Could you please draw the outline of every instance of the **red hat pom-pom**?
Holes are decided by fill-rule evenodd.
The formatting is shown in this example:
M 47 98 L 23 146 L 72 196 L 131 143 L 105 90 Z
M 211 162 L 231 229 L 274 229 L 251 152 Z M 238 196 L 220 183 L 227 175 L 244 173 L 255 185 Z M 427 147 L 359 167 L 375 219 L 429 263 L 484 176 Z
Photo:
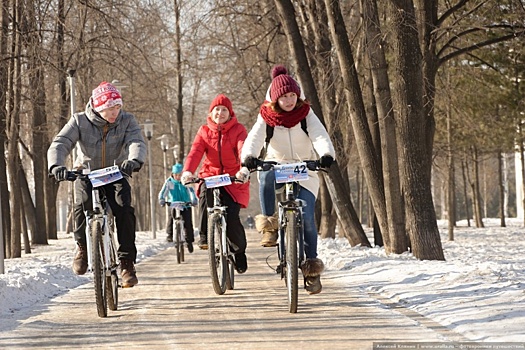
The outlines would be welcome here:
M 272 69 L 271 73 L 272 79 L 280 75 L 287 74 L 288 72 L 285 66 L 283 65 L 275 65 Z

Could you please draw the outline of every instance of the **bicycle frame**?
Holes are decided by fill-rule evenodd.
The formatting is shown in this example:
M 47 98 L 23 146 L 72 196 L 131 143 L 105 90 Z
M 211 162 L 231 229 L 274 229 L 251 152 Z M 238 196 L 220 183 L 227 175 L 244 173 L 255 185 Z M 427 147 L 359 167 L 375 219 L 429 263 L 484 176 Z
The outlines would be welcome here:
M 280 272 L 281 278 L 285 278 L 285 272 L 284 268 L 286 264 L 285 258 L 286 254 L 285 234 L 284 233 L 288 224 L 286 216 L 286 212 L 293 211 L 297 221 L 295 223 L 298 230 L 297 241 L 298 239 L 298 263 L 300 267 L 304 260 L 304 237 L 303 214 L 303 207 L 307 205 L 303 200 L 296 198 L 295 193 L 299 184 L 298 182 L 286 182 L 282 190 L 277 188 L 276 193 L 277 197 L 281 196 L 282 198 L 277 202 L 279 212 L 278 217 L 279 227 L 278 232 L 279 236 L 278 240 L 279 242 L 278 249 L 279 259 L 281 266 Z
M 209 214 L 218 213 L 221 217 L 221 224 L 222 230 L 224 234 L 221 235 L 221 243 L 223 248 L 225 248 L 225 252 L 226 256 L 229 256 L 229 247 L 226 234 L 227 230 L 226 215 L 227 215 L 226 211 L 227 207 L 222 205 L 220 198 L 220 192 L 219 188 L 213 188 L 214 203 L 213 207 L 207 209 Z
M 105 270 L 105 276 L 111 276 L 112 272 L 116 271 L 118 265 L 111 266 L 110 251 L 110 240 L 112 239 L 112 235 L 110 231 L 109 214 L 106 201 L 105 196 L 101 194 L 101 189 L 97 187 L 93 187 L 92 192 L 92 211 L 86 210 L 84 211 L 86 218 L 86 230 L 85 230 L 88 261 L 88 271 L 93 272 L 92 241 L 90 238 L 92 230 L 91 229 L 95 221 L 99 221 L 103 230 L 103 239 Z

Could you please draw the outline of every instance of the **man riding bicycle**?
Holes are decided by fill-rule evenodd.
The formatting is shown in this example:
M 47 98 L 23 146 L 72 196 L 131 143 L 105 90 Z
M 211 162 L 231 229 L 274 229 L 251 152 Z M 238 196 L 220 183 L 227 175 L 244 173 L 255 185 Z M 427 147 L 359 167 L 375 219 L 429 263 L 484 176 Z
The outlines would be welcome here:
M 78 145 L 73 167 L 77 169 L 88 168 L 94 170 L 117 164 L 124 176 L 121 180 L 104 186 L 108 203 L 115 218 L 119 246 L 118 251 L 120 262 L 123 287 L 132 287 L 138 283 L 134 265 L 137 252 L 135 243 L 136 229 L 136 221 L 134 209 L 131 204 L 131 189 L 129 178 L 133 171 L 138 171 L 144 162 L 147 150 L 140 127 L 133 115 L 122 110 L 122 100 L 120 92 L 111 83 L 103 82 L 93 90 L 91 99 L 87 104 L 84 112 L 75 114 L 54 138 L 47 152 L 49 170 L 58 182 L 66 180 L 67 172 L 65 165 L 67 156 Z M 88 267 L 85 235 L 86 219 L 84 210 L 92 207 L 91 192 L 92 188 L 89 180 L 80 178 L 75 181 L 75 192 L 74 215 L 75 222 L 74 237 L 78 247 L 72 268 L 75 274 L 82 275 L 86 273 Z

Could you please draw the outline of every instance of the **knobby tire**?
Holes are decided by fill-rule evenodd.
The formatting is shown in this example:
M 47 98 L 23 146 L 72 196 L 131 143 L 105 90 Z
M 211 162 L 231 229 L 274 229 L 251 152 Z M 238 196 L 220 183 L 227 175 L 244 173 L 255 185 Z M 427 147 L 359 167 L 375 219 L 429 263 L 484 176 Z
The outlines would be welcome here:
M 113 232 L 109 232 L 110 237 L 109 238 L 110 268 L 111 272 L 110 276 L 106 275 L 106 291 L 108 308 L 113 311 L 118 310 L 118 276 L 116 268 L 117 264 L 117 258 L 116 247 L 114 239 Z
M 216 294 L 221 295 L 225 293 L 227 281 L 228 269 L 226 258 L 223 253 L 223 248 L 221 242 L 222 226 L 221 215 L 217 213 L 213 213 L 209 215 L 208 228 L 208 242 L 209 264 L 213 287 Z
M 175 220 L 174 227 L 175 244 L 176 248 L 177 259 L 177 263 L 179 264 L 184 261 L 184 244 L 182 238 L 183 229 L 180 220 Z
M 286 241 L 285 245 L 286 263 L 286 282 L 288 293 L 288 304 L 290 313 L 296 313 L 298 305 L 298 251 L 297 230 L 298 230 L 296 218 L 296 213 L 289 209 L 286 213 L 286 226 L 285 237 Z
M 107 317 L 106 283 L 103 258 L 104 260 L 102 237 L 102 229 L 101 222 L 97 220 L 93 220 L 92 225 L 92 232 L 91 237 L 92 243 L 93 271 L 93 275 L 95 291 L 97 310 L 99 317 Z

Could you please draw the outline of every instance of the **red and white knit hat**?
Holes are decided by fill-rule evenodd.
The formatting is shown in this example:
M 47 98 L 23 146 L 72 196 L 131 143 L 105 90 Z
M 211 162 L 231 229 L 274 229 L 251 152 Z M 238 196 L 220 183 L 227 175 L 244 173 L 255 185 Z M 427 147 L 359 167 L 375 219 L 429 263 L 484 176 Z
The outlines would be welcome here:
M 105 109 L 110 108 L 116 105 L 123 105 L 122 100 L 121 94 L 115 86 L 110 83 L 104 81 L 96 88 L 92 92 L 92 98 L 91 103 L 93 108 L 96 112 L 100 112 Z
M 301 90 L 297 81 L 287 74 L 288 72 L 284 65 L 277 65 L 272 68 L 271 75 L 273 80 L 272 81 L 270 89 L 270 97 L 272 102 L 276 102 L 281 96 L 287 93 L 291 92 L 295 93 L 299 97 L 301 94 Z

